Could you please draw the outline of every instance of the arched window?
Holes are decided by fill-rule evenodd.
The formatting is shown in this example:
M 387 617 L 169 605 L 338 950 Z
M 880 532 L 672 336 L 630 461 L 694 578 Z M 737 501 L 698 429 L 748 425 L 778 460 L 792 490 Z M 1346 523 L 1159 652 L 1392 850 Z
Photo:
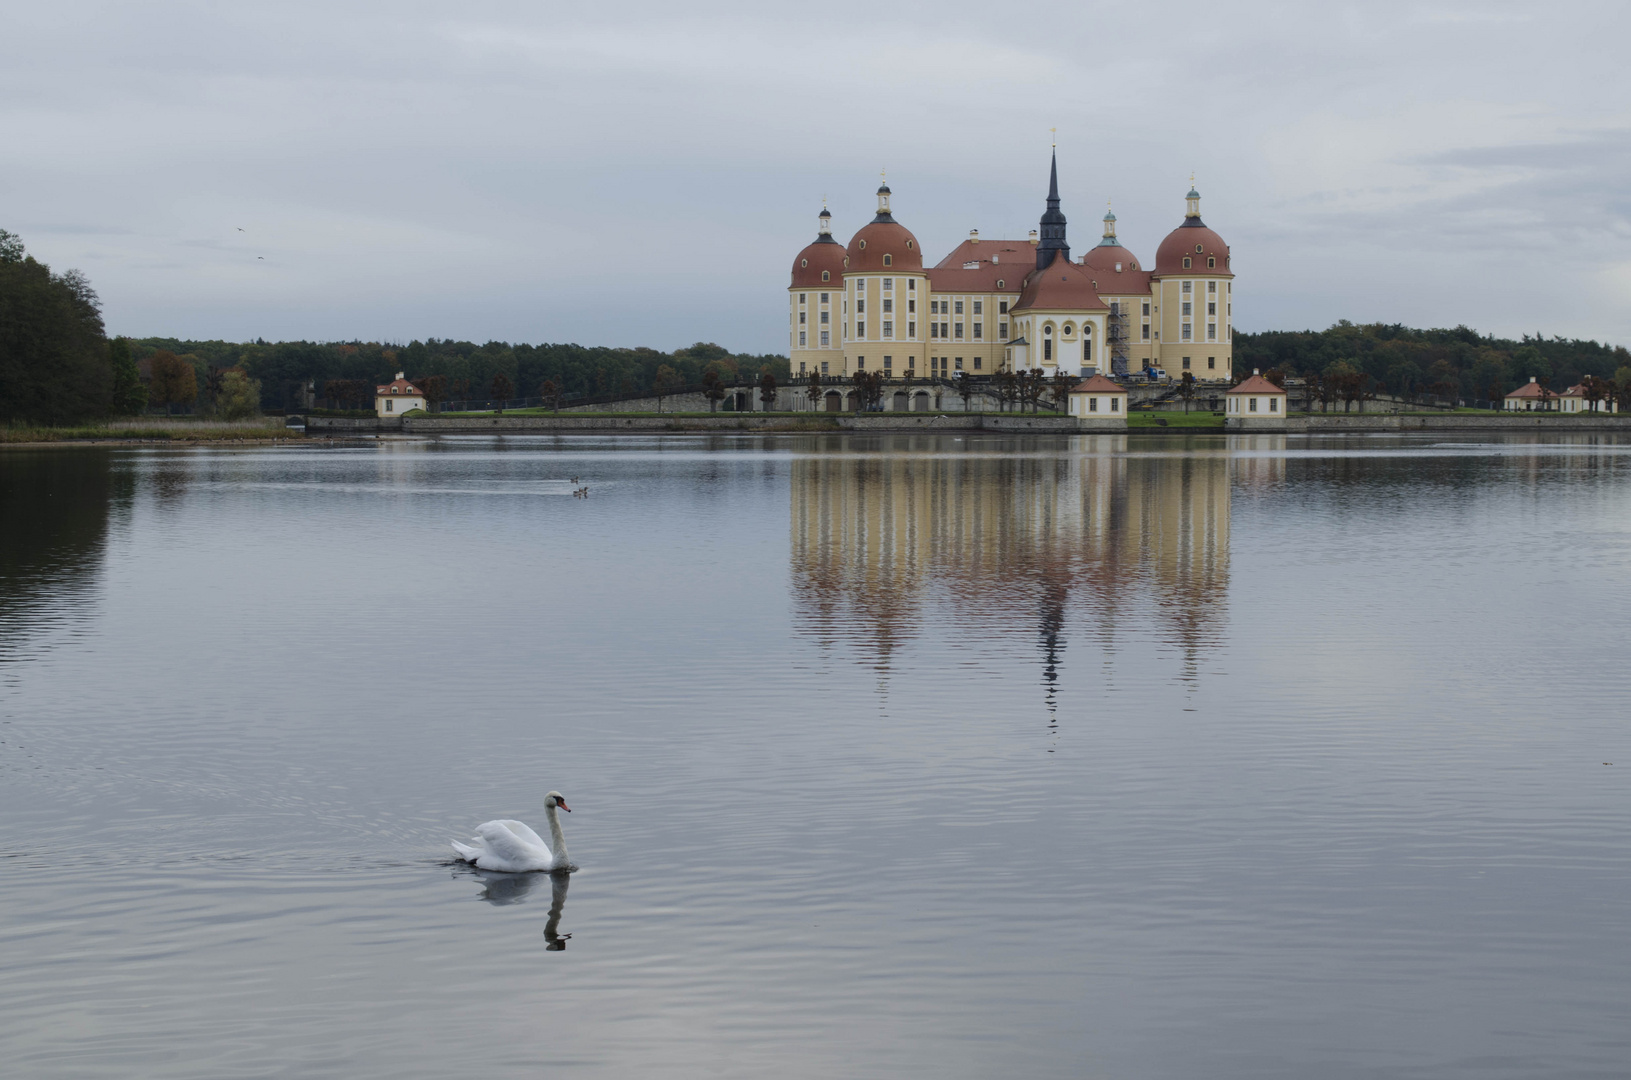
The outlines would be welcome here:
M 1187 269 L 1191 268 L 1191 258 L 1187 256 L 1183 260 L 1183 268 Z
M 890 254 L 885 254 L 883 257 L 883 265 L 888 266 L 892 265 L 892 258 Z
M 1207 264 L 1209 268 L 1215 268 L 1216 264 L 1215 257 L 1208 257 Z
M 1005 284 L 1003 279 L 997 279 L 996 285 L 998 289 L 1003 289 Z
M 821 280 L 825 282 L 830 280 L 830 271 L 822 271 Z

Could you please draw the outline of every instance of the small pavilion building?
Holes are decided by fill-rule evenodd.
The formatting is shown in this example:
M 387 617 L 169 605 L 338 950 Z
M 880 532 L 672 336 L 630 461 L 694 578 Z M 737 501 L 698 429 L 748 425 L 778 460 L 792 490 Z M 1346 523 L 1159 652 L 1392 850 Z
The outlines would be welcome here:
M 1097 428 L 1108 427 L 1125 428 L 1128 403 L 1128 392 L 1124 387 L 1103 375 L 1095 374 L 1076 385 L 1068 394 L 1068 413 L 1078 421 L 1079 426 Z
M 1285 390 L 1266 379 L 1254 368 L 1252 375 L 1226 393 L 1226 427 L 1250 430 L 1284 428 L 1288 397 Z
M 1549 411 L 1557 409 L 1558 395 L 1540 386 L 1533 375 L 1528 382 L 1504 397 L 1504 408 L 1508 411 Z
M 405 378 L 404 373 L 399 371 L 392 383 L 376 386 L 376 414 L 381 417 L 394 417 L 414 409 L 426 409 L 426 400 L 423 391 Z
M 1566 413 L 1597 412 L 1618 412 L 1618 402 L 1611 402 L 1601 395 L 1595 399 L 1588 399 L 1585 384 L 1581 383 L 1569 388 L 1557 397 L 1559 411 Z

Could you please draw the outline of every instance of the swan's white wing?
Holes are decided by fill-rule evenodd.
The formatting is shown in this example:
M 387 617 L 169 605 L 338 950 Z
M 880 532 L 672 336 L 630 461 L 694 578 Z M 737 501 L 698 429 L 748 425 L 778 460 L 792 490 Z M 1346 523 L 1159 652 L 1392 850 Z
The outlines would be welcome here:
M 525 824 L 519 821 L 507 819 L 500 819 L 497 823 L 505 826 L 518 837 L 539 848 L 550 850 L 548 844 L 533 830 Z
M 478 865 L 491 869 L 518 871 L 548 869 L 554 859 L 547 847 L 534 846 L 517 835 L 502 821 L 490 821 L 477 826 L 476 833 L 485 843 L 486 851 L 478 861 Z
M 474 863 L 483 853 L 485 845 L 478 837 L 474 846 L 467 845 L 454 841 L 450 844 L 462 860 Z

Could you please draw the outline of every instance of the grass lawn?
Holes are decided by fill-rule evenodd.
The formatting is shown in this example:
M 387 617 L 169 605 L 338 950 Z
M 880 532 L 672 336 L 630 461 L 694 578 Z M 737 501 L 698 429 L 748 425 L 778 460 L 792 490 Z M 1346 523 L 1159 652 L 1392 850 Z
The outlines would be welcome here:
M 216 442 L 304 438 L 302 431 L 286 429 L 282 417 L 267 417 L 235 421 L 215 421 L 178 417 L 132 417 L 102 423 L 57 427 L 15 426 L 0 428 L 0 444 L 101 441 Z
M 1224 431 L 1225 416 L 1215 415 L 1210 410 L 1197 410 L 1189 413 L 1165 411 L 1142 411 L 1132 410 L 1127 413 L 1127 425 L 1129 429 L 1169 430 L 1174 429 Z

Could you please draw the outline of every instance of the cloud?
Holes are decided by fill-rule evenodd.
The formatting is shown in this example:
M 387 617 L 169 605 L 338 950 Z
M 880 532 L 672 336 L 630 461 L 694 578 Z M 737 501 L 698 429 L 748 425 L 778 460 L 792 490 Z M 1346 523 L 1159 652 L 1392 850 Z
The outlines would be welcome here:
M 1065 205 L 1078 251 L 1094 242 L 1104 199 L 1114 195 L 1122 239 L 1146 259 L 1179 217 L 1191 170 L 1205 195 L 1204 213 L 1235 250 L 1237 323 L 1247 329 L 1377 319 L 1631 340 L 1631 310 L 1624 302 L 1631 80 L 1615 51 L 1631 27 L 1619 5 L 1576 4 L 1560 19 L 1514 4 L 1241 4 L 1209 10 L 1045 3 L 1021 27 L 982 4 L 836 5 L 790 12 L 758 5 L 312 4 L 205 6 L 180 2 L 23 4 L 8 2 L 8 62 L 0 71 L 0 218 L 47 261 L 89 273 L 118 332 L 237 337 L 451 336 L 671 346 L 705 338 L 752 350 L 785 349 L 784 277 L 826 194 L 842 234 L 868 219 L 878 169 L 888 166 L 898 214 L 934 256 L 974 228 L 1022 237 L 1041 210 L 1050 128 L 1058 128 Z

